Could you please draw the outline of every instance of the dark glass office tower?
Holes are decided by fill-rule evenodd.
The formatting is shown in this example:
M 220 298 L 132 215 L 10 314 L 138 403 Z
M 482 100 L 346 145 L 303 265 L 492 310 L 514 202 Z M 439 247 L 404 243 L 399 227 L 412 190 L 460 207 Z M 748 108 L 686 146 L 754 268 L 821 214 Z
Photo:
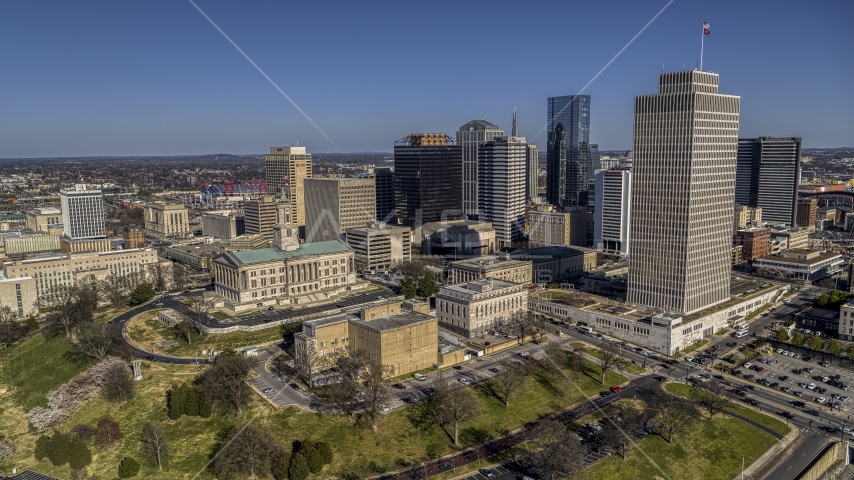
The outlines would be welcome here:
M 547 127 L 549 141 L 547 155 L 547 198 L 549 202 L 560 207 L 574 205 L 588 205 L 588 181 L 591 176 L 590 125 L 590 95 L 571 95 L 573 96 L 548 97 L 548 110 Z M 565 154 L 552 151 L 553 146 L 563 143 Z M 557 130 L 560 125 L 565 136 L 565 143 L 558 137 Z M 562 182 L 552 178 L 559 175 L 564 178 Z M 561 182 L 564 187 L 561 193 Z
M 376 220 L 383 222 L 390 222 L 394 216 L 394 203 L 395 199 L 394 186 L 394 174 L 390 168 L 383 167 L 374 169 L 374 175 L 376 182 Z
M 445 219 L 459 218 L 462 213 L 462 147 L 456 143 L 454 139 L 444 134 L 412 134 L 394 143 L 395 206 L 398 218 L 406 219 L 414 225 Z
M 781 138 L 762 137 L 738 140 L 735 198 L 736 204 L 762 208 L 762 221 L 793 226 L 797 225 L 797 211 L 798 187 L 801 175 L 801 137 Z

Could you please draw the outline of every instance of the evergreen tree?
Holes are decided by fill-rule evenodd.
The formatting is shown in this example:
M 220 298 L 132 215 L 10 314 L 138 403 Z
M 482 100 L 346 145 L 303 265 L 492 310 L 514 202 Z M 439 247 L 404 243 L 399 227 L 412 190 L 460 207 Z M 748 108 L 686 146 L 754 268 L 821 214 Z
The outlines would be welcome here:
M 272 461 L 271 470 L 276 480 L 288 480 L 288 470 L 290 459 L 290 455 L 281 448 Z
M 309 442 L 305 442 L 299 453 L 300 455 L 304 455 L 306 459 L 308 467 L 311 473 L 319 473 L 322 469 L 324 464 L 322 456 L 316 447 L 314 443 Z
M 130 296 L 130 300 L 133 305 L 138 305 L 146 302 L 152 298 L 156 295 L 153 285 L 150 283 L 141 283 L 132 291 Z
M 124 479 L 135 477 L 138 473 L 140 467 L 137 461 L 130 457 L 124 457 L 120 463 L 118 471 L 119 478 Z
M 193 386 L 185 385 L 184 404 L 184 413 L 189 416 L 199 416 L 199 402 L 200 398 L 199 391 L 195 388 Z
M 69 442 L 69 463 L 71 468 L 75 470 L 85 469 L 92 461 L 91 453 L 84 441 L 78 438 L 71 438 Z
M 70 450 L 70 443 L 65 435 L 57 432 L 50 439 L 47 449 L 47 456 L 51 463 L 56 467 L 64 465 L 69 462 Z
M 306 458 L 302 453 L 297 453 L 291 456 L 288 469 L 288 476 L 289 480 L 305 480 L 308 476 L 310 472 Z
M 49 436 L 42 434 L 37 440 L 35 444 L 34 457 L 41 462 L 46 456 L 47 458 L 51 440 Z
M 325 442 L 319 442 L 316 444 L 316 448 L 320 454 L 324 464 L 330 464 L 333 459 L 333 452 L 329 443 Z
M 429 271 L 425 271 L 424 275 L 421 279 L 418 284 L 417 291 L 418 296 L 428 298 L 434 296 L 437 292 L 434 273 L 428 270 Z
M 787 331 L 785 328 L 781 328 L 778 332 L 777 336 L 777 340 L 781 342 L 785 342 L 789 340 L 789 336 Z
M 203 418 L 210 418 L 212 411 L 212 405 L 207 396 L 204 392 L 199 392 L 199 416 Z
M 174 383 L 168 393 L 168 398 L 167 402 L 168 406 L 168 417 L 172 420 L 178 420 L 184 413 L 184 407 L 185 403 L 184 394 L 185 389 L 183 385 L 174 385 Z
M 414 280 L 410 276 L 405 276 L 400 283 L 400 288 L 401 292 L 405 297 L 406 299 L 413 298 L 417 295 L 417 289 Z

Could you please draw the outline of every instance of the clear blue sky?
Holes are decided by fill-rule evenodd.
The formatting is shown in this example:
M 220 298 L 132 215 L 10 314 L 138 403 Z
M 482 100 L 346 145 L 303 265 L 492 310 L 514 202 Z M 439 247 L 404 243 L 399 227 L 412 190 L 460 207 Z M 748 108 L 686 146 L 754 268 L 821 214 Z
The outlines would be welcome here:
M 345 151 L 391 151 L 394 140 L 413 132 L 453 132 L 465 122 L 481 116 L 509 131 L 514 105 L 518 110 L 520 132 L 544 147 L 544 134 L 547 96 L 576 94 L 669 0 L 516 2 L 321 2 L 196 0 L 198 5 Z M 0 2 L 0 157 L 238 153 L 265 153 L 270 146 L 299 142 L 313 152 L 335 152 L 335 148 L 186 0 L 9 1 Z M 721 92 L 741 96 L 741 136 L 802 136 L 806 147 L 854 146 L 854 1 L 712 1 L 676 0 L 583 93 L 591 95 L 591 138 L 603 149 L 631 149 L 633 96 L 654 93 L 660 69 L 679 70 L 699 60 L 702 21 L 711 22 L 712 34 L 706 38 L 704 68 L 721 74 Z

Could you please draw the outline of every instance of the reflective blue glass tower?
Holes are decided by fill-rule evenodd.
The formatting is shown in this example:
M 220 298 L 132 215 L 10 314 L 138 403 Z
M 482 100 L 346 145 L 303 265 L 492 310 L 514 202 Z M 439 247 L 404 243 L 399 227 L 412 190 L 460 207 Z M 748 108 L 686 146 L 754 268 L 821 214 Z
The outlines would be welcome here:
M 548 139 L 547 162 L 547 201 L 559 207 L 588 204 L 588 180 L 591 174 L 590 127 L 590 95 L 571 95 L 573 96 L 548 97 L 548 112 L 547 125 Z

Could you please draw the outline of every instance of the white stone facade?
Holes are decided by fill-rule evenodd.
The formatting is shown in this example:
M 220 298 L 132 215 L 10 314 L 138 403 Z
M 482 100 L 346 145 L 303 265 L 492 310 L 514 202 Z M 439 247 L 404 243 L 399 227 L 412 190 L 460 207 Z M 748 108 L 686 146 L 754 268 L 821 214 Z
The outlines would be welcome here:
M 471 338 L 485 333 L 490 330 L 500 329 L 514 313 L 527 311 L 527 293 L 522 284 L 493 279 L 484 279 L 463 284 L 441 287 L 436 297 L 436 315 L 441 327 L 463 336 Z

